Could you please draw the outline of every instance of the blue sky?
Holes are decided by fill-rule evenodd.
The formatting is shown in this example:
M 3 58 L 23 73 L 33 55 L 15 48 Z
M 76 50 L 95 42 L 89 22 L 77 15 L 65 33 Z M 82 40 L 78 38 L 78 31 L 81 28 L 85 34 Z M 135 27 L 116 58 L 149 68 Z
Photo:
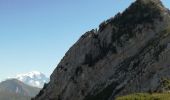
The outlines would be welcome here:
M 42 72 L 49 76 L 56 67 L 61 58 L 63 57 L 66 52 L 78 39 L 81 35 L 87 31 L 97 27 L 103 21 L 113 16 L 117 13 L 122 11 L 130 5 L 134 0 L 0 0 L 0 68 L 1 66 L 0 75 L 0 80 L 4 79 L 8 77 L 11 77 L 18 73 L 22 73 L 30 71 L 35 70 Z M 166 7 L 170 7 L 170 0 L 163 0 Z

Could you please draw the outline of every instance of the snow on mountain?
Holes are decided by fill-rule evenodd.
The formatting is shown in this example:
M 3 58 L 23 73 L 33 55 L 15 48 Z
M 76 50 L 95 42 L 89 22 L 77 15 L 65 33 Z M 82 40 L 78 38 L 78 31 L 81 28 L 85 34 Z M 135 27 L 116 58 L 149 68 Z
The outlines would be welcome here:
M 15 75 L 17 76 L 15 77 L 14 78 L 19 80 L 28 85 L 35 87 L 42 88 L 44 84 L 44 83 L 48 83 L 49 82 L 49 78 L 46 77 L 43 73 L 36 71 L 32 71 L 27 73 Z

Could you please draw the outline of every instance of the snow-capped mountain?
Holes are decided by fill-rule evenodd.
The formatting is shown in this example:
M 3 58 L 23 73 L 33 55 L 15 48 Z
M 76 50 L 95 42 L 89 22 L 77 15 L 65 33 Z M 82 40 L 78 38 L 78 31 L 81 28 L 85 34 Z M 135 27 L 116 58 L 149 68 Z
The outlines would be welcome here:
M 15 77 L 14 78 L 19 80 L 28 85 L 35 87 L 42 88 L 44 84 L 44 83 L 48 83 L 49 82 L 49 78 L 48 78 L 42 73 L 37 71 L 34 71 L 26 73 L 22 74 L 15 75 L 17 76 Z

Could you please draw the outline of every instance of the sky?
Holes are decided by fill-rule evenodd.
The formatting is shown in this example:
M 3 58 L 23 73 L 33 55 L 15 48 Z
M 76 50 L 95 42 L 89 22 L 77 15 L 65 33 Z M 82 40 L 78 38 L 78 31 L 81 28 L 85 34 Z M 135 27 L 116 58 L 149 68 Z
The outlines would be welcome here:
M 48 76 L 51 74 L 64 55 L 68 50 L 79 38 L 83 34 L 87 31 L 94 28 L 98 28 L 98 25 L 103 21 L 109 18 L 114 16 L 116 13 L 121 12 L 131 4 L 135 0 L 0 0 L 0 69 L 1 67 L 0 74 L 0 80 L 3 80 L 8 77 L 12 77 L 19 73 L 23 73 L 35 70 L 42 72 Z M 166 7 L 170 8 L 170 0 L 162 0 Z

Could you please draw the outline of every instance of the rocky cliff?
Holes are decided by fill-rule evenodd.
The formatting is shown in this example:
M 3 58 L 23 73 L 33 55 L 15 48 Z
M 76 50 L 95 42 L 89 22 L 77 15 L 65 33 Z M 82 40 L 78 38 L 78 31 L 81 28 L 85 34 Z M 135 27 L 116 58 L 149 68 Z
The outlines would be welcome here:
M 74 44 L 66 54 L 52 74 L 50 83 L 46 84 L 39 94 L 32 100 L 113 100 L 116 96 L 128 94 L 136 92 L 146 92 L 150 91 L 159 92 L 164 91 L 168 88 L 164 88 L 163 81 L 170 79 L 170 72 L 169 74 L 170 66 L 170 14 L 169 10 L 165 8 L 162 4 L 160 0 L 136 0 L 133 4 L 122 13 L 118 13 L 115 17 L 101 23 L 98 30 L 95 29 L 87 32 Z

